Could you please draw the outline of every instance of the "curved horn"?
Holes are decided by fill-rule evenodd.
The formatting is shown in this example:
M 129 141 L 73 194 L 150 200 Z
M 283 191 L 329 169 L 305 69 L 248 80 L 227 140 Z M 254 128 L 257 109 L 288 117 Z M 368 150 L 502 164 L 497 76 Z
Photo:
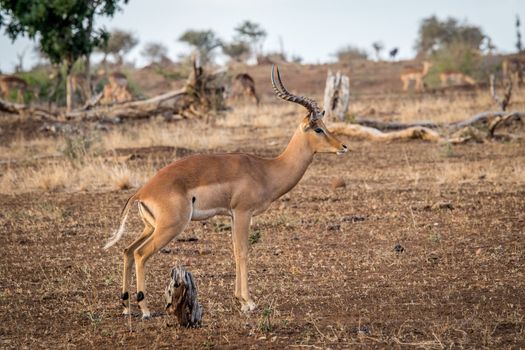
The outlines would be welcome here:
M 302 96 L 297 96 L 290 93 L 284 86 L 281 80 L 280 73 L 278 67 L 272 64 L 271 78 L 273 89 L 276 95 L 282 99 L 288 101 L 292 102 L 297 103 L 305 107 L 310 113 L 310 118 L 312 121 L 323 117 L 323 113 L 317 103 L 313 100 L 309 98 Z M 277 81 L 276 83 L 274 73 L 275 69 L 277 72 Z

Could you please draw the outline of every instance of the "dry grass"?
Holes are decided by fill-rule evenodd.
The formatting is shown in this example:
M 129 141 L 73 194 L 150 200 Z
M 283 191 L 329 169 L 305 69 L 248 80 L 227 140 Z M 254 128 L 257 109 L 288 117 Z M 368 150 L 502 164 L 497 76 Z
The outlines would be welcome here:
M 58 140 L 53 138 L 41 137 L 27 140 L 23 135 L 18 135 L 13 141 L 6 145 L 0 145 L 0 159 L 8 160 L 30 158 L 37 156 L 50 156 L 58 154 L 58 150 L 62 148 L 63 143 L 63 139 Z
M 211 151 L 243 148 L 247 143 L 270 146 L 281 145 L 290 136 L 304 112 L 300 106 L 284 103 L 257 106 L 249 104 L 238 106 L 217 118 L 214 124 L 208 124 L 198 121 L 183 121 L 172 123 L 156 120 L 144 123 L 115 126 L 109 132 L 95 131 L 71 137 L 40 138 L 27 140 L 19 135 L 9 145 L 0 147 L 0 158 L 8 164 L 13 161 L 15 165 L 20 161 L 36 162 L 35 167 L 6 166 L 0 174 L 0 193 L 16 193 L 32 191 L 67 191 L 105 189 L 125 189 L 139 186 L 158 169 L 158 164 L 132 166 L 114 161 L 104 161 L 99 157 L 116 149 L 129 148 L 145 148 L 155 146 L 181 147 L 198 151 Z M 351 111 L 363 110 L 373 105 L 376 114 L 391 112 L 398 120 L 407 121 L 426 119 L 441 122 L 449 122 L 465 118 L 477 111 L 490 108 L 493 102 L 487 94 L 479 92 L 469 97 L 462 96 L 442 97 L 422 95 L 415 99 L 400 99 L 392 97 L 370 102 L 362 101 L 352 102 Z M 501 167 L 497 160 L 489 163 L 485 161 L 464 163 L 443 161 L 436 158 L 437 163 L 431 172 L 409 167 L 394 171 L 389 175 L 416 185 L 421 181 L 431 181 L 439 184 L 468 182 L 481 180 L 523 183 L 525 179 L 523 166 Z M 57 156 L 53 164 L 39 158 L 48 156 Z M 515 106 L 519 106 L 524 102 L 516 98 Z M 377 175 L 368 175 L 369 179 L 375 179 Z M 261 142 L 250 142 L 255 139 Z
M 155 169 L 147 164 L 131 169 L 125 163 L 109 162 L 99 158 L 86 158 L 82 165 L 75 164 L 65 161 L 52 164 L 44 164 L 35 169 L 31 168 L 15 169 L 9 167 L 0 178 L 0 193 L 22 193 L 36 191 L 54 192 L 61 191 L 106 190 L 123 190 L 140 186 L 152 175 Z
M 173 123 L 167 123 L 160 121 L 154 121 L 138 126 L 126 127 L 114 129 L 100 137 L 101 146 L 105 150 L 112 150 L 117 148 L 163 146 L 179 147 L 204 150 L 222 147 L 230 143 L 232 132 L 226 129 L 216 128 L 198 121 Z
M 464 120 L 482 111 L 498 109 L 492 98 L 487 91 L 482 91 L 478 90 L 471 95 L 462 95 L 458 93 L 451 95 L 442 96 L 428 95 L 418 95 L 411 98 L 401 98 L 397 95 L 388 96 L 384 98 L 367 100 L 363 99 L 350 102 L 349 114 L 354 115 L 372 117 L 376 115 L 392 120 L 403 122 L 410 122 L 426 120 L 438 123 L 449 123 Z M 513 96 L 513 104 L 509 107 L 513 110 L 521 110 L 525 109 L 525 95 L 516 91 Z
M 475 182 L 480 180 L 501 183 L 514 183 L 525 184 L 525 166 L 521 163 L 517 162 L 514 164 L 494 162 L 484 162 L 478 161 L 476 162 L 463 163 L 457 162 L 451 163 L 447 162 L 436 164 L 436 168 L 434 174 L 435 180 L 439 183 L 458 183 Z
M 276 104 L 262 104 L 258 107 L 253 105 L 245 105 L 237 106 L 225 115 L 224 118 L 218 120 L 216 124 L 225 127 L 238 127 L 245 126 L 257 128 L 282 128 L 283 121 L 287 121 L 286 125 L 288 125 L 289 118 L 282 118 L 286 116 L 296 116 L 298 121 L 305 114 L 301 107 L 288 103 L 278 103 Z

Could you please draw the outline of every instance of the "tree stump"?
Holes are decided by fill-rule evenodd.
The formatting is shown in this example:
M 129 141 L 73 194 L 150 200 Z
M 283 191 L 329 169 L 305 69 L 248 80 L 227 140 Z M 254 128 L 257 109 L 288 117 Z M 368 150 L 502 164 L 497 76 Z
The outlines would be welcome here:
M 203 311 L 202 307 L 197 300 L 197 289 L 192 274 L 180 266 L 178 266 L 172 269 L 170 282 L 166 289 L 165 294 L 166 310 L 168 314 L 173 313 L 177 318 L 180 325 L 184 327 L 200 327 Z
M 340 121 L 345 121 L 348 108 L 349 105 L 350 89 L 349 77 L 338 72 L 334 75 L 329 69 L 327 77 L 324 96 L 324 108 L 328 120 L 333 119 Z

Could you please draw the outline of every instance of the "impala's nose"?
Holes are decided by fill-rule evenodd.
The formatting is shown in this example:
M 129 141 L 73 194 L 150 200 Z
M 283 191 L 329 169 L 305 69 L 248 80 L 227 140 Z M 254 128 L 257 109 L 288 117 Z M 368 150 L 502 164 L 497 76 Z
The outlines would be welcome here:
M 342 154 L 347 152 L 348 150 L 349 152 L 349 148 L 344 144 L 343 145 L 342 143 L 341 148 L 337 153 L 338 154 Z

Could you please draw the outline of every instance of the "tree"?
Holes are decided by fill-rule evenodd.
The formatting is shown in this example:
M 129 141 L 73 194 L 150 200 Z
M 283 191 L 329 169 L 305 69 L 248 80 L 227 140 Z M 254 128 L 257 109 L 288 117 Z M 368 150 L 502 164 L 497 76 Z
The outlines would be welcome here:
M 521 53 L 522 49 L 522 44 L 520 26 L 520 19 L 519 15 L 516 15 L 516 23 L 515 21 L 516 29 L 516 37 L 517 35 L 516 47 L 518 51 L 518 53 Z
M 237 33 L 236 39 L 241 42 L 246 42 L 251 44 L 251 49 L 252 53 L 255 57 L 262 52 L 262 45 L 267 35 L 266 31 L 258 24 L 247 20 L 240 24 L 234 29 Z
M 95 16 L 105 16 L 112 17 L 119 8 L 120 0 L 100 0 L 94 1 L 72 0 L 53 0 L 49 1 L 33 0 L 0 0 L 0 27 L 4 27 L 5 32 L 13 41 L 19 36 L 27 36 L 32 39 L 37 39 L 42 50 L 53 64 L 64 64 L 66 73 L 66 88 L 67 92 L 66 103 L 68 112 L 72 107 L 71 74 L 73 66 L 80 57 L 88 57 L 95 48 L 107 40 L 108 36 L 107 32 L 101 28 L 95 30 L 94 25 Z M 127 4 L 127 0 L 122 1 Z
M 461 22 L 451 17 L 441 22 L 435 15 L 422 20 L 418 33 L 418 37 L 415 46 L 419 56 L 428 56 L 438 51 L 459 43 L 474 50 L 479 50 L 482 43 L 485 37 L 480 27 Z
M 377 41 L 373 43 L 372 46 L 375 52 L 377 62 L 378 61 L 380 60 L 380 54 L 384 47 L 383 43 L 379 41 Z
M 167 58 L 167 53 L 168 51 L 166 45 L 165 47 L 162 43 L 156 42 L 148 42 L 150 43 L 146 43 L 141 53 L 145 58 L 147 58 L 150 63 L 158 63 L 162 61 Z
M 367 60 L 368 58 L 368 53 L 364 50 L 357 47 L 351 45 L 347 45 L 337 50 L 334 54 L 334 55 L 340 63 L 348 63 L 349 61 L 358 60 Z
M 137 45 L 139 41 L 137 37 L 131 32 L 119 29 L 115 29 L 109 33 L 109 40 L 101 45 L 100 49 L 104 54 L 103 62 L 105 63 L 109 54 L 113 55 L 115 60 L 118 65 L 123 65 L 123 57 L 133 49 Z
M 392 60 L 396 60 L 395 59 L 399 51 L 399 48 L 397 47 L 392 48 L 389 52 L 390 57 Z
M 201 59 L 205 62 L 211 60 L 211 52 L 217 47 L 221 46 L 221 41 L 212 30 L 199 31 L 195 30 L 188 30 L 179 37 L 178 41 L 184 42 L 198 50 L 200 54 Z
M 230 43 L 226 43 L 222 45 L 222 49 L 223 53 L 230 57 L 231 60 L 236 60 L 234 61 L 240 62 L 244 61 L 246 57 L 249 53 L 250 49 L 247 43 L 240 41 L 234 41 Z
M 293 54 L 291 58 L 291 61 L 294 63 L 301 64 L 303 62 L 303 58 L 300 56 L 296 54 Z

